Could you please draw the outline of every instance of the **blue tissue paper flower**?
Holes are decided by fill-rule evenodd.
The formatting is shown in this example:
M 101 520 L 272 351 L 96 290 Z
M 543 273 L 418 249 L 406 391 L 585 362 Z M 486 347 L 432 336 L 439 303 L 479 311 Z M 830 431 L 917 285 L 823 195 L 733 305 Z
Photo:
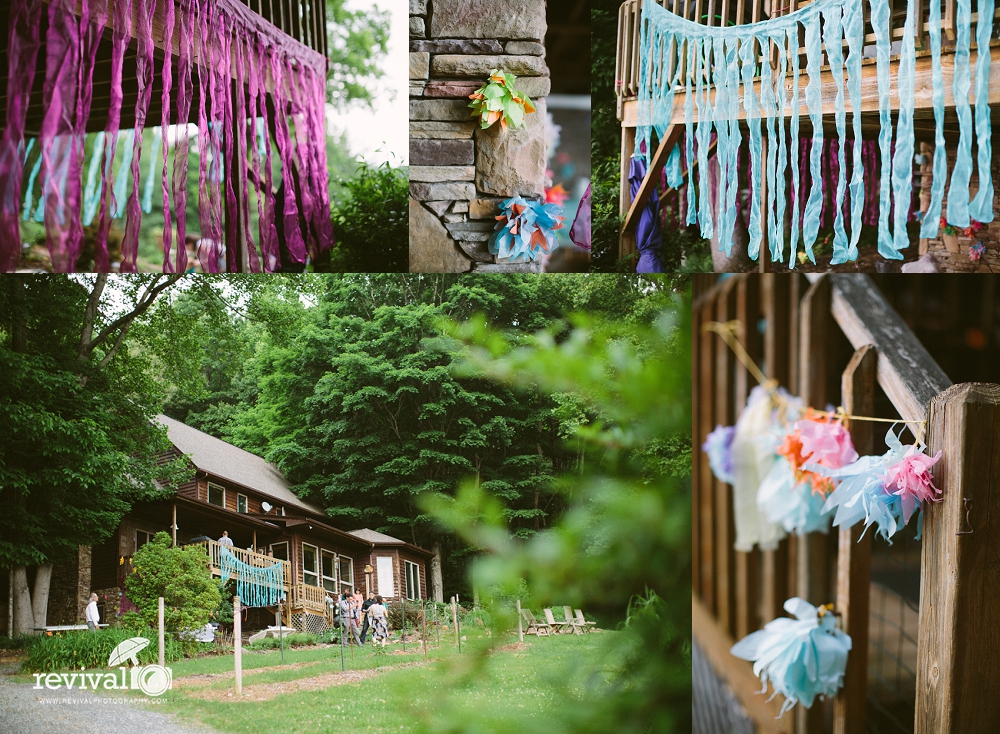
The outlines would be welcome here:
M 560 216 L 561 206 L 530 200 L 526 200 L 520 196 L 515 196 L 503 202 L 502 206 L 503 214 L 497 217 L 498 222 L 489 242 L 490 252 L 500 258 L 515 258 L 523 256 L 529 261 L 535 260 L 539 255 L 547 254 L 557 247 L 555 230 L 561 229 L 564 217 Z
M 707 454 L 712 472 L 719 480 L 730 484 L 734 483 L 733 466 L 733 460 L 731 451 L 736 428 L 732 426 L 718 425 L 707 437 L 701 448 Z

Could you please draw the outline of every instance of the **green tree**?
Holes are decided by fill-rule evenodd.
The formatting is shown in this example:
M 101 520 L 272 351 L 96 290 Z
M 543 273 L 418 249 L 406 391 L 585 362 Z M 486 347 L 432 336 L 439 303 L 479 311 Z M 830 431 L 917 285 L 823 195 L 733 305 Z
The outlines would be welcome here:
M 0 565 L 14 568 L 14 630 L 22 634 L 45 624 L 52 562 L 76 552 L 78 546 L 102 542 L 114 529 L 133 501 L 153 498 L 161 493 L 159 481 L 177 481 L 184 472 L 179 464 L 157 465 L 157 457 L 167 446 L 165 432 L 151 421 L 158 408 L 157 390 L 149 379 L 144 358 L 129 351 L 127 339 L 132 326 L 162 293 L 175 284 L 179 276 L 117 276 L 110 287 L 107 275 L 72 280 L 63 276 L 11 275 L 0 278 L 0 499 Z M 30 569 L 34 570 L 34 591 L 28 587 Z
M 158 598 L 164 597 L 164 629 L 173 632 L 199 629 L 207 623 L 222 601 L 219 585 L 211 576 L 203 549 L 196 546 L 173 547 L 171 538 L 166 532 L 159 532 L 135 553 L 132 560 L 134 572 L 126 578 L 125 585 L 129 598 L 137 607 L 140 619 L 147 626 L 156 627 L 158 618 Z
M 374 6 L 369 10 L 349 10 L 347 0 L 326 0 L 327 55 L 329 60 L 327 75 L 327 100 L 341 109 L 353 101 L 370 104 L 374 97 L 373 82 L 385 75 L 380 65 L 387 51 L 389 32 L 390 12 Z

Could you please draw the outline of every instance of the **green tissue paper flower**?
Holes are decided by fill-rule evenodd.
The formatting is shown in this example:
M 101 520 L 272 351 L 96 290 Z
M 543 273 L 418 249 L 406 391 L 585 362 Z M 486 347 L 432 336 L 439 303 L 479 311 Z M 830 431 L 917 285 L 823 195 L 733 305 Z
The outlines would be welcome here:
M 516 79 L 515 75 L 493 68 L 488 82 L 469 97 L 472 101 L 469 105 L 472 110 L 472 116 L 480 119 L 481 129 L 486 129 L 498 121 L 505 133 L 508 125 L 515 130 L 523 126 L 525 114 L 534 112 L 535 108 L 526 94 L 514 90 L 513 83 Z

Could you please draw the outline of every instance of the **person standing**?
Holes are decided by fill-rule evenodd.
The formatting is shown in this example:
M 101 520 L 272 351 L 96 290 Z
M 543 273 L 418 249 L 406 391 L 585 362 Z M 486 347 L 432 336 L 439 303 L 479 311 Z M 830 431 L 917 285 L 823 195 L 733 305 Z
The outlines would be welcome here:
M 220 545 L 232 548 L 234 544 L 232 540 L 228 535 L 228 531 L 223 531 L 222 537 L 220 538 L 218 542 Z
M 369 607 L 368 613 L 372 620 L 373 634 L 373 644 L 381 643 L 383 648 L 388 637 L 387 611 L 381 596 L 377 596 L 374 604 Z
M 368 597 L 362 604 L 362 610 L 363 624 L 361 632 L 361 644 L 364 645 L 366 641 L 367 633 L 370 626 L 370 620 L 368 612 L 371 606 L 375 604 L 375 593 L 368 591 Z
M 85 617 L 89 632 L 97 632 L 99 628 L 99 622 L 100 618 L 97 603 L 98 597 L 96 593 L 92 593 L 90 597 L 90 601 L 86 608 Z

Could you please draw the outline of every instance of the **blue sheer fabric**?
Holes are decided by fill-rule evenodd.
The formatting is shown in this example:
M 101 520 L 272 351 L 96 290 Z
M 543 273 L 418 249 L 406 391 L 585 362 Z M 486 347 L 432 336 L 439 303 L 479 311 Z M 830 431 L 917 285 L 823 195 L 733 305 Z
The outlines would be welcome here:
M 900 259 L 909 242 L 907 224 L 913 192 L 915 40 L 916 6 L 908 5 L 897 69 L 892 71 L 889 0 L 817 0 L 792 13 L 755 24 L 713 27 L 680 18 L 652 1 L 643 5 L 640 68 L 638 135 L 648 143 L 654 129 L 661 140 L 674 119 L 674 95 L 684 94 L 682 119 L 686 133 L 683 148 L 672 155 L 668 175 L 673 176 L 682 151 L 688 167 L 687 224 L 700 224 L 703 237 L 717 236 L 719 248 L 731 255 L 737 208 L 739 150 L 747 133 L 751 192 L 748 220 L 748 254 L 756 260 L 765 229 L 773 260 L 783 261 L 786 212 L 790 206 L 789 268 L 798 262 L 800 235 L 806 256 L 815 263 L 814 248 L 825 200 L 834 206 L 833 264 L 856 260 L 866 194 L 862 156 L 861 93 L 866 1 L 869 6 L 875 49 L 879 122 L 878 145 L 881 162 L 878 186 L 878 252 L 887 259 Z M 971 0 L 957 0 L 954 96 L 961 140 L 948 194 L 947 221 L 964 228 L 972 218 L 985 223 L 993 220 L 988 52 L 977 56 L 975 76 L 975 126 L 969 99 L 972 83 L 970 67 Z M 933 74 L 932 104 L 935 118 L 935 146 L 931 200 L 920 231 L 922 237 L 936 236 L 947 177 L 943 130 L 944 94 L 941 70 L 940 7 L 932 2 L 928 18 Z M 829 73 L 830 89 L 825 93 L 837 135 L 837 175 L 823 175 L 824 113 L 823 73 Z M 806 196 L 800 174 L 799 115 L 804 105 L 810 118 L 809 191 Z M 995 0 L 978 0 L 979 17 L 987 20 L 977 27 L 976 46 L 988 48 Z M 979 190 L 969 203 L 973 135 L 976 140 Z M 709 159 L 714 155 L 720 178 L 715 192 L 709 192 Z M 848 168 L 847 105 L 852 113 L 853 154 Z M 899 99 L 895 131 L 892 121 L 892 88 Z M 800 68 L 799 34 L 804 35 L 805 69 Z M 790 167 L 791 189 L 786 192 L 786 169 Z M 832 196 L 824 195 L 824 185 L 835 186 Z M 776 69 L 760 58 L 777 58 Z
M 133 145 L 135 130 L 131 128 L 126 131 L 118 131 L 120 136 L 118 147 L 122 148 L 124 139 L 123 156 L 113 190 L 115 206 L 112 214 L 113 218 L 121 218 L 125 212 L 127 183 L 130 176 L 131 163 L 134 151 Z
M 95 217 L 100 199 L 100 187 L 98 183 L 97 174 L 100 168 L 100 163 L 103 157 L 105 132 L 100 130 L 95 136 L 92 154 L 88 169 L 86 185 L 83 197 L 83 222 L 85 226 L 89 226 Z
M 142 211 L 147 214 L 151 213 L 152 209 L 152 199 L 155 183 L 154 179 L 157 167 L 162 140 L 162 128 L 156 125 L 153 129 L 153 137 L 149 170 L 144 185 L 144 192 L 141 204 Z

